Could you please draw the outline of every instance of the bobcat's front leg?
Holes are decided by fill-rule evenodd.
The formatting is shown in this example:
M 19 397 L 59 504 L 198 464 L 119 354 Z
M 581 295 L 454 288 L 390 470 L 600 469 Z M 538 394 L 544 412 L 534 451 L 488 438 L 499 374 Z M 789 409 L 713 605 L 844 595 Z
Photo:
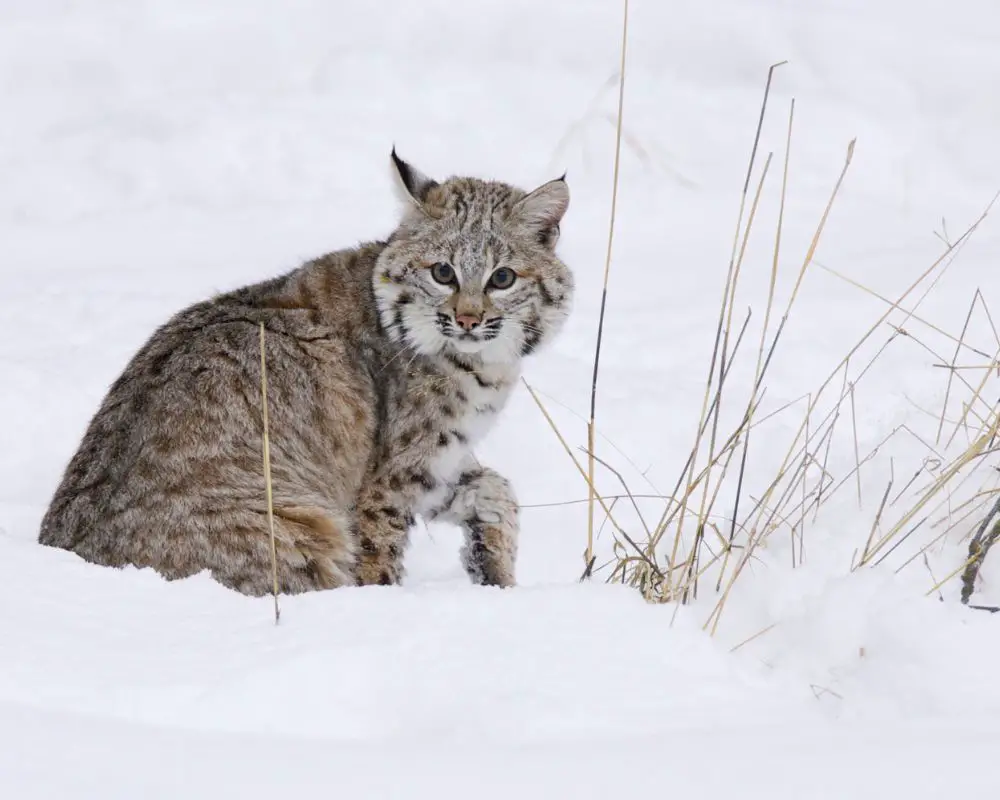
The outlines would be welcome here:
M 507 587 L 515 585 L 515 566 L 519 528 L 517 501 L 509 481 L 491 468 L 470 466 L 460 474 L 447 505 L 431 517 L 451 522 L 462 527 L 465 540 L 461 553 L 462 563 L 474 584 Z
M 414 522 L 413 516 L 405 499 L 389 488 L 388 482 L 375 479 L 362 492 L 357 504 L 356 528 L 358 548 L 355 575 L 357 585 L 390 585 L 399 584 L 403 575 L 403 558 L 408 539 L 408 533 Z

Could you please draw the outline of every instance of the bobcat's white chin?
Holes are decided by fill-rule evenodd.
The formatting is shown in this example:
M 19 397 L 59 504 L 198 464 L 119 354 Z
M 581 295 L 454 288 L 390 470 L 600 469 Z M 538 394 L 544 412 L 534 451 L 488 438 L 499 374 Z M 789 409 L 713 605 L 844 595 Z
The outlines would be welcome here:
M 446 337 L 449 344 L 457 351 L 464 354 L 480 354 L 490 343 L 490 341 L 470 338 L 462 338 Z
M 468 355 L 476 355 L 481 362 L 488 364 L 511 364 L 520 360 L 519 346 L 508 338 L 502 336 L 491 339 L 474 342 L 467 341 L 462 344 L 475 345 L 475 349 L 469 349 L 461 350 L 456 347 L 456 351 Z

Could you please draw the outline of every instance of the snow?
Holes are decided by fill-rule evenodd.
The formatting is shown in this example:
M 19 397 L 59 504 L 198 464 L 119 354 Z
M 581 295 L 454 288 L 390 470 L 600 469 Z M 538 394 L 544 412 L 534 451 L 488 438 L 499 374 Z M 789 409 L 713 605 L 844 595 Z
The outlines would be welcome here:
M 301 791 L 337 792 L 363 797 L 420 797 L 414 787 L 428 787 L 426 797 L 576 796 L 590 798 L 613 796 L 627 787 L 667 789 L 695 785 L 707 797 L 724 797 L 736 786 L 747 799 L 810 797 L 825 800 L 857 796 L 859 773 L 866 776 L 865 790 L 891 796 L 902 784 L 920 787 L 907 797 L 936 797 L 947 791 L 966 792 L 984 788 L 981 776 L 942 757 L 942 737 L 964 752 L 971 763 L 987 763 L 994 750 L 989 731 L 913 726 L 903 747 L 885 747 L 896 732 L 876 728 L 852 729 L 848 735 L 817 731 L 808 736 L 765 723 L 752 737 L 695 730 L 676 741 L 635 737 L 585 744 L 567 741 L 522 747 L 494 743 L 387 742 L 376 748 L 347 743 L 334 746 L 317 739 L 280 739 L 252 734 L 217 734 L 123 725 L 106 719 L 86 722 L 67 714 L 11 712 L 0 721 L 0 731 L 17 731 L 5 755 L 13 766 L 4 773 L 20 783 L 18 797 L 127 797 L 230 796 L 266 797 Z M 40 767 L 32 758 L 39 748 L 69 747 L 65 762 L 73 778 Z M 129 769 L 102 769 L 99 765 L 125 746 Z M 780 777 L 759 771 L 761 764 L 779 753 L 786 767 Z M 718 758 L 725 757 L 725 769 L 719 770 Z
M 997 617 L 960 607 L 956 581 L 925 594 L 962 563 L 972 519 L 907 567 L 898 568 L 933 536 L 922 531 L 881 568 L 850 571 L 890 474 L 910 476 L 926 449 L 900 437 L 862 471 L 862 510 L 853 485 L 838 494 L 807 533 L 805 564 L 792 570 L 787 540 L 761 549 L 730 597 L 715 637 L 702 630 L 716 599 L 708 590 L 690 607 L 650 606 L 629 588 L 580 583 L 587 511 L 584 486 L 528 394 L 520 389 L 480 455 L 511 478 L 525 506 L 516 590 L 472 588 L 458 566 L 458 532 L 443 525 L 415 531 L 406 584 L 283 598 L 281 626 L 272 625 L 269 602 L 227 592 L 204 576 L 169 585 L 150 572 L 105 570 L 36 544 L 37 525 L 89 418 L 130 355 L 166 316 L 209 293 L 271 276 L 317 254 L 387 233 L 398 213 L 387 166 L 390 146 L 430 175 L 470 173 L 533 186 L 567 171 L 572 197 L 559 249 L 578 277 L 578 303 L 561 339 L 531 362 L 526 373 L 573 446 L 583 444 L 610 198 L 621 4 L 576 0 L 340 4 L 220 0 L 4 0 L 0 8 L 0 267 L 5 334 L 0 341 L 4 429 L 0 476 L 0 787 L 3 797 L 269 797 L 303 788 L 364 797 L 593 797 L 652 789 L 715 797 L 924 797 L 997 788 L 987 760 L 1000 743 Z M 736 307 L 753 305 L 758 326 L 768 278 L 789 101 L 797 100 L 777 308 L 782 309 L 853 137 L 858 147 L 815 258 L 893 299 L 943 252 L 935 231 L 954 240 L 1000 190 L 998 11 L 991 0 L 955 0 L 947 6 L 889 0 L 632 1 L 619 207 L 598 404 L 599 451 L 637 488 L 670 489 L 688 453 L 699 407 L 746 164 L 768 65 L 778 61 L 758 162 L 775 152 Z M 885 306 L 813 264 L 767 380 L 767 411 L 815 390 Z M 857 434 L 863 454 L 901 423 L 933 440 L 947 379 L 935 356 L 903 336 L 857 387 Z M 990 215 L 919 307 L 919 316 L 957 333 L 977 287 L 997 317 L 1000 230 Z M 767 480 L 799 418 L 777 417 L 753 445 L 749 492 Z M 847 425 L 839 429 L 829 468 L 840 478 L 854 466 Z M 1000 602 L 1000 563 L 987 561 L 977 601 Z M 955 344 L 911 320 L 912 333 L 948 361 Z M 975 315 L 967 337 L 983 350 L 997 350 L 984 315 Z M 618 491 L 613 475 L 601 474 L 604 491 Z M 611 553 L 607 530 L 597 552 Z

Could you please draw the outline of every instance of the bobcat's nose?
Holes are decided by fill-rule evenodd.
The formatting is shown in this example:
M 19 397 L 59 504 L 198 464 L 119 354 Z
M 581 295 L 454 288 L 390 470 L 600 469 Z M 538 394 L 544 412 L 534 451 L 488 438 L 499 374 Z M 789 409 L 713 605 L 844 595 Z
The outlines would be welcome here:
M 481 321 L 481 316 L 472 314 L 460 314 L 455 317 L 456 322 L 464 331 L 469 332 L 478 327 Z

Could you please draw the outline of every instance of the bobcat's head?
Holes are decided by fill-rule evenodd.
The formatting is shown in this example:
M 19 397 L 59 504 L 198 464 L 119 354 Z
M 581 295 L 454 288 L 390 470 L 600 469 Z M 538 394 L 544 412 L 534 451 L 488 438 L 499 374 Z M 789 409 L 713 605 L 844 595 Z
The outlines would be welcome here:
M 512 362 L 530 353 L 559 329 L 570 310 L 574 278 L 554 252 L 561 220 L 569 204 L 569 189 L 563 178 L 553 180 L 529 193 L 503 183 L 456 176 L 439 183 L 425 176 L 392 153 L 392 162 L 409 207 L 374 269 L 374 290 L 381 321 L 389 336 L 426 355 L 459 354 L 474 355 L 486 362 Z

